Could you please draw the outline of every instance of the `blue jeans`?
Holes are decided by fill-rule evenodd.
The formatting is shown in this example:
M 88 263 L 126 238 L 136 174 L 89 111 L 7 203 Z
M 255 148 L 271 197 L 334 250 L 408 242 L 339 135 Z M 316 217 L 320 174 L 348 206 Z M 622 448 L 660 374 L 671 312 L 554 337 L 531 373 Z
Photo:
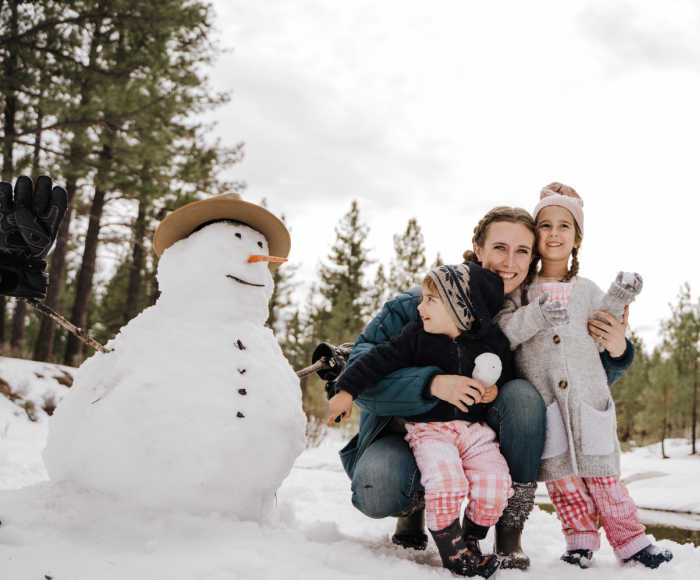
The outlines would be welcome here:
M 376 440 L 367 448 L 358 460 L 352 481 L 352 504 L 370 518 L 380 518 L 399 515 L 410 512 L 422 498 L 423 490 L 420 480 L 420 474 L 411 450 L 401 434 L 387 433 Z M 496 432 L 499 438 L 501 452 L 506 459 L 514 482 L 530 482 L 535 480 L 544 444 L 546 424 L 544 403 L 540 395 L 531 383 L 523 379 L 515 379 L 504 384 L 499 390 L 499 396 L 488 412 L 487 422 Z

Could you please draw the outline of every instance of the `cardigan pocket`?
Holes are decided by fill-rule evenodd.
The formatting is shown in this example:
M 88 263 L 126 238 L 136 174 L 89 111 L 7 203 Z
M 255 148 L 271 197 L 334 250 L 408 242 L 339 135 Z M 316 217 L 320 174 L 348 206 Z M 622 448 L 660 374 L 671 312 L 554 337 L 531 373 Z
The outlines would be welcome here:
M 568 441 L 567 432 L 561 414 L 558 403 L 556 401 L 547 406 L 546 411 L 546 439 L 541 459 L 545 459 L 555 457 L 565 453 L 568 449 Z
M 609 398 L 605 410 L 599 411 L 583 401 L 580 408 L 581 418 L 581 443 L 583 455 L 609 455 L 615 451 L 615 442 L 616 438 L 615 429 L 615 408 L 613 400 Z

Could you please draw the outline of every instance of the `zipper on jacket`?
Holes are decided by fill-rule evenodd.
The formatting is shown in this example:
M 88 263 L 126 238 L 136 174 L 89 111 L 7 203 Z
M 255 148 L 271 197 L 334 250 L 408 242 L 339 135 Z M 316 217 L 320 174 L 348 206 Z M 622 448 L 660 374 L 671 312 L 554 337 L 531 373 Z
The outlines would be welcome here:
M 458 376 L 463 374 L 462 363 L 462 352 L 460 346 L 457 342 L 456 339 L 452 339 L 457 351 L 457 372 Z

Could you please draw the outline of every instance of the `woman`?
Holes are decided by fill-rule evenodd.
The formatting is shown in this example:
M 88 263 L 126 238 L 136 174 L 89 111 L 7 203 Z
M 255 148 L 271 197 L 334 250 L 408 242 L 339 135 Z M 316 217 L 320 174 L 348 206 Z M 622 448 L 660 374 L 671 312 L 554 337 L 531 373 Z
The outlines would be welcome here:
M 455 375 L 435 374 L 436 367 L 404 368 L 389 375 L 374 387 L 366 389 L 356 400 L 361 412 L 358 434 L 340 451 L 341 461 L 352 482 L 352 503 L 366 515 L 375 518 L 399 516 L 393 541 L 403 546 L 424 549 L 427 543 L 424 527 L 420 473 L 405 438 L 402 416 L 417 415 L 430 410 L 440 399 L 453 403 L 460 401 L 468 405 L 479 402 L 484 386 L 472 379 Z M 520 540 L 524 523 L 533 507 L 536 484 L 535 480 L 545 438 L 545 408 L 540 395 L 530 383 L 521 378 L 502 385 L 498 398 L 489 411 L 487 422 L 498 433 L 501 450 L 510 468 L 514 493 L 496 528 L 496 552 L 503 557 L 502 567 L 527 569 L 530 559 L 521 551 Z M 487 213 L 474 230 L 473 251 L 465 252 L 465 261 L 475 261 L 502 277 L 506 294 L 516 291 L 531 273 L 536 226 L 530 214 L 519 208 L 497 207 Z M 380 313 L 371 321 L 355 343 L 349 362 L 379 343 L 385 342 L 408 322 L 416 319 L 421 289 L 415 288 L 386 303 Z M 634 355 L 633 347 L 625 338 L 626 317 L 622 324 L 603 312 L 599 314 L 608 322 L 608 350 L 600 354 L 611 385 L 630 365 Z M 602 323 L 592 319 L 588 330 L 599 334 Z M 423 394 L 429 380 L 429 391 L 436 399 L 426 399 Z

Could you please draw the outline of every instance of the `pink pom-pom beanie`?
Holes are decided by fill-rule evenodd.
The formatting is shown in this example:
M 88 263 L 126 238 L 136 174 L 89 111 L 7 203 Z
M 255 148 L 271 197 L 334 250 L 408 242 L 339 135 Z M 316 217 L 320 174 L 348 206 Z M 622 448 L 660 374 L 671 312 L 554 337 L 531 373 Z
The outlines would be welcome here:
M 543 188 L 540 193 L 540 200 L 533 211 L 533 215 L 536 219 L 539 212 L 545 207 L 554 205 L 563 207 L 569 211 L 573 216 L 583 236 L 583 223 L 584 219 L 583 212 L 583 200 L 572 187 L 557 182 L 553 182 Z

